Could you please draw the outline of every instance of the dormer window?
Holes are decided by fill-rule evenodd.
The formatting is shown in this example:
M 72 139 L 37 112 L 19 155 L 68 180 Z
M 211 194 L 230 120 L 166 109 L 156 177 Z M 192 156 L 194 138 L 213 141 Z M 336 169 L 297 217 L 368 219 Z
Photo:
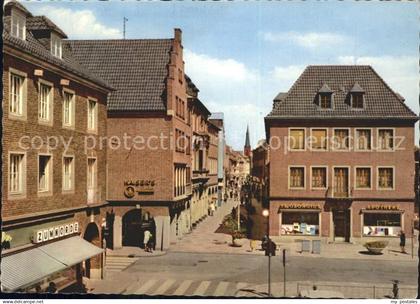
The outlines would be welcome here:
M 332 107 L 332 97 L 333 91 L 329 88 L 327 84 L 324 84 L 318 92 L 319 99 L 318 104 L 321 109 L 331 109 Z
M 55 57 L 62 58 L 62 42 L 60 37 L 52 33 L 51 34 L 51 52 Z
M 12 10 L 11 17 L 11 35 L 14 37 L 24 40 L 26 39 L 26 19 L 25 15 L 15 10 Z
M 351 104 L 352 108 L 357 109 L 363 109 L 364 107 L 364 91 L 362 87 L 357 83 L 355 83 L 353 87 L 350 91 L 351 97 Z

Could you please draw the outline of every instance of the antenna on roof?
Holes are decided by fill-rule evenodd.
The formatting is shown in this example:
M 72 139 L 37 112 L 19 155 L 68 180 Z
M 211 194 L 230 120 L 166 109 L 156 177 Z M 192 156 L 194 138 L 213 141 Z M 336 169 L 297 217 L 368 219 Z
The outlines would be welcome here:
M 124 15 L 123 22 L 123 39 L 127 38 L 126 37 L 126 23 L 128 20 Z

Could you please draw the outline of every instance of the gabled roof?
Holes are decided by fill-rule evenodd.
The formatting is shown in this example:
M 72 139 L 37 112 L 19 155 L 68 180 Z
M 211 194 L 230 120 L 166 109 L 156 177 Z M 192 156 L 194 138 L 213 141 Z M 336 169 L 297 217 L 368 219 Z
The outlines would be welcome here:
M 112 85 L 117 90 L 110 95 L 108 102 L 108 111 L 162 111 L 166 110 L 166 81 L 168 74 L 168 65 L 170 62 L 170 52 L 172 48 L 173 39 L 147 39 L 128 40 L 69 40 L 65 42 L 80 63 Z
M 10 35 L 10 16 L 5 16 L 3 19 L 3 31 L 2 36 L 4 45 L 7 45 L 17 49 L 46 62 L 63 69 L 85 79 L 86 79 L 109 90 L 113 90 L 109 84 L 87 69 L 79 64 L 68 49 L 63 46 L 62 55 L 62 59 L 53 56 L 49 50 L 45 47 L 41 41 L 35 38 L 31 31 L 27 27 L 26 36 L 26 40 L 19 39 Z M 27 16 L 26 21 L 30 23 L 33 17 L 31 16 Z
M 66 34 L 54 23 L 48 18 L 45 16 L 35 16 L 27 19 L 26 25 L 28 29 L 32 31 L 43 30 L 50 30 L 54 31 L 58 34 L 63 38 L 68 38 Z
M 326 83 L 324 83 L 321 88 L 320 88 L 318 92 L 321 93 L 333 93 L 333 92 L 330 88 Z
M 266 118 L 271 119 L 277 118 L 281 119 L 293 119 L 297 118 L 304 119 L 328 119 L 335 118 L 340 119 L 347 118 L 352 119 L 356 118 L 365 119 L 394 119 L 398 118 L 403 119 L 418 120 L 417 116 L 383 80 L 374 70 L 371 66 L 354 65 L 348 66 L 337 65 L 335 66 L 308 66 L 289 90 L 288 94 L 282 102 L 275 102 L 272 110 Z M 325 110 L 318 107 L 315 101 L 315 98 L 321 86 L 327 83 L 334 94 L 334 104 L 332 109 Z M 364 96 L 365 104 L 364 109 L 352 109 L 348 101 L 349 92 L 357 82 L 365 92 Z
M 350 91 L 352 93 L 363 93 L 365 92 L 363 88 L 356 82 Z

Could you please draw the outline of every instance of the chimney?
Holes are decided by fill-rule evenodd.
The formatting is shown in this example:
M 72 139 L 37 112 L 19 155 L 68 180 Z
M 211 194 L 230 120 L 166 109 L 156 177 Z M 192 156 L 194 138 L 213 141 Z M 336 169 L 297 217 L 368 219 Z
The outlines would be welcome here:
M 182 39 L 182 30 L 178 28 L 175 28 L 174 31 L 174 37 L 175 41 L 179 42 L 181 45 Z

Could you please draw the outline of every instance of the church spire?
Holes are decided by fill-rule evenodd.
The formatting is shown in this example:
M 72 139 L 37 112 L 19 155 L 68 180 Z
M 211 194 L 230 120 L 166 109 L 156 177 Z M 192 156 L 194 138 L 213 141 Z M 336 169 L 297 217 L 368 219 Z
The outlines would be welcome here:
M 250 156 L 251 152 L 251 148 L 249 134 L 249 125 L 247 125 L 246 136 L 244 150 L 244 155 L 249 156 Z

